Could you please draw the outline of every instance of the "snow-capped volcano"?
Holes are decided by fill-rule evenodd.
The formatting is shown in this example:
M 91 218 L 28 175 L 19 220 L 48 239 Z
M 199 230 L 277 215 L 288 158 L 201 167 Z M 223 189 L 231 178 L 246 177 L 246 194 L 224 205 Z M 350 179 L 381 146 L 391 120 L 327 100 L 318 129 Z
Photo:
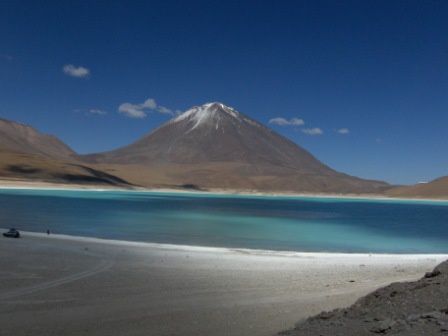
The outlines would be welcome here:
M 218 102 L 213 102 L 193 107 L 169 121 L 134 143 L 113 151 L 85 156 L 85 161 L 106 164 L 129 164 L 142 166 L 159 176 L 163 176 L 163 181 L 172 184 L 194 184 L 203 187 L 218 187 L 255 189 L 317 191 L 342 190 L 353 192 L 364 187 L 363 191 L 385 184 L 358 179 L 335 171 L 322 163 L 307 151 L 288 139 L 280 135 L 262 124 L 230 107 Z
M 95 155 L 95 160 L 101 162 L 137 163 L 148 162 L 153 163 L 157 162 L 162 163 L 170 162 L 177 163 L 241 162 L 249 162 L 253 164 L 271 164 L 305 170 L 312 172 L 320 171 L 331 172 L 329 168 L 323 165 L 310 154 L 292 142 L 252 119 L 234 109 L 221 103 L 213 102 L 199 106 L 195 106 L 161 126 L 133 144 L 114 151 Z
M 226 117 L 234 118 L 234 122 L 243 123 L 248 123 L 253 125 L 258 124 L 237 111 L 233 108 L 218 102 L 213 102 L 211 103 L 207 103 L 203 105 L 193 107 L 172 120 L 172 123 L 187 121 L 192 123 L 192 130 L 199 126 L 203 125 L 207 127 L 214 127 L 217 131 L 219 128 L 220 122 L 224 121 Z

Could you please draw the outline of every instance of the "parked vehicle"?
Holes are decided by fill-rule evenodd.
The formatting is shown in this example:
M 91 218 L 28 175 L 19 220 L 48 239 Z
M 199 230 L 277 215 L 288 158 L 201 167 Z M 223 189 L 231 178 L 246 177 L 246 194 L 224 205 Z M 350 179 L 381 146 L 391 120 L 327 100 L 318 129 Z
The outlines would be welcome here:
M 3 233 L 4 238 L 5 237 L 12 238 L 20 238 L 20 232 L 17 230 L 13 228 L 12 228 L 7 232 Z

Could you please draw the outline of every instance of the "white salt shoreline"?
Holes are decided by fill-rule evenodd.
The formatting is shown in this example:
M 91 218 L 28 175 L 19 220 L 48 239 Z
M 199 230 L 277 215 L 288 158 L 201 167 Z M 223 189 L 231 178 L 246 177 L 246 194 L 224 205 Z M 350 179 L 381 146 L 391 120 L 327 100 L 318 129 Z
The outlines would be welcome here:
M 425 260 L 437 262 L 441 262 L 448 259 L 448 254 L 412 254 L 370 253 L 351 253 L 329 252 L 310 252 L 288 251 L 239 248 L 215 247 L 187 245 L 168 244 L 109 239 L 68 235 L 64 234 L 50 234 L 27 231 L 20 231 L 24 238 L 29 237 L 44 238 L 60 240 L 117 246 L 137 247 L 158 250 L 170 250 L 174 251 L 225 254 L 264 257 L 283 257 L 309 259 L 321 261 L 344 263 L 358 263 L 363 260 L 369 260 L 369 262 L 374 262 L 378 264 L 402 261 L 420 261 Z M 0 229 L 4 231 L 7 229 Z
M 163 194 L 170 193 L 177 193 L 193 195 L 214 195 L 258 197 L 272 197 L 295 198 L 310 198 L 333 199 L 358 200 L 386 201 L 395 202 L 400 201 L 431 202 L 444 204 L 448 204 L 448 199 L 418 198 L 404 198 L 390 197 L 382 195 L 346 194 L 322 194 L 300 193 L 289 193 L 267 192 L 266 193 L 255 191 L 221 190 L 199 191 L 194 191 L 178 189 L 160 188 L 145 188 L 141 187 L 129 188 L 119 188 L 115 187 L 105 188 L 98 188 L 98 186 L 72 185 L 47 183 L 41 182 L 17 182 L 0 180 L 0 190 L 34 190 L 77 191 L 108 192 L 150 193 L 159 193 Z

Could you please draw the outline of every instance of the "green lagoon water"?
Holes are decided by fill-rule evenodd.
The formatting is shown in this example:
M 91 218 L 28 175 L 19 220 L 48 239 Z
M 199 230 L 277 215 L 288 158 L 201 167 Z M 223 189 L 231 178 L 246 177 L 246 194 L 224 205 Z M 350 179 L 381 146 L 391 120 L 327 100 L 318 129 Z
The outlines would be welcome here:
M 346 252 L 404 253 L 448 253 L 448 202 L 373 200 L 300 197 L 279 197 L 219 195 L 209 194 L 118 191 L 84 191 L 0 189 L 0 227 L 13 227 L 27 231 L 43 232 L 49 229 L 54 233 L 123 240 L 189 245 L 276 250 Z

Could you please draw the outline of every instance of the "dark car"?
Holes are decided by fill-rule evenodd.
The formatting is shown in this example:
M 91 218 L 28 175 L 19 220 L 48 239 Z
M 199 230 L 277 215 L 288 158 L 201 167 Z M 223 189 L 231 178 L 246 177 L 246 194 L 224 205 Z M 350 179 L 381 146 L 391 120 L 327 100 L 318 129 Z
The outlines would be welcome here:
M 4 238 L 5 237 L 14 238 L 20 238 L 20 232 L 17 230 L 13 228 L 12 228 L 7 232 L 3 233 Z

